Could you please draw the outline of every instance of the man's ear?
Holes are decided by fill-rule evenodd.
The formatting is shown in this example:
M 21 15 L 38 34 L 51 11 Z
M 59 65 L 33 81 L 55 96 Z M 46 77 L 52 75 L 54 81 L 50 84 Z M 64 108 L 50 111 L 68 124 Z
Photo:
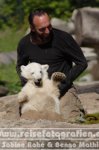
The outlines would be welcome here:
M 25 67 L 23 64 L 20 68 L 22 72 L 25 68 Z
M 42 65 L 42 69 L 47 71 L 49 67 L 49 65 L 45 64 L 47 65 Z

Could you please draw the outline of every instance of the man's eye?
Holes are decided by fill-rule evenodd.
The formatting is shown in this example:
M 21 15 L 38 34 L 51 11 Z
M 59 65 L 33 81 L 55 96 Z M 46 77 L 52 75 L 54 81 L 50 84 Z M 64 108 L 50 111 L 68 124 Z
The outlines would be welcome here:
M 43 32 L 47 29 L 46 28 L 50 30 L 52 27 L 50 23 L 48 26 L 41 28 L 37 29 L 41 32 Z

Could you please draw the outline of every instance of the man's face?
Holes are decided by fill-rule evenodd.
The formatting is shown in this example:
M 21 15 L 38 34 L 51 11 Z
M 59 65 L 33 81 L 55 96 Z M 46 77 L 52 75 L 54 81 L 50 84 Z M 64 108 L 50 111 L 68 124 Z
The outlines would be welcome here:
M 31 30 L 37 34 L 41 39 L 47 41 L 45 40 L 49 39 L 52 28 L 50 21 L 50 19 L 48 15 L 46 14 L 39 16 L 35 16 L 33 22 L 34 26 L 32 30 L 32 27 Z

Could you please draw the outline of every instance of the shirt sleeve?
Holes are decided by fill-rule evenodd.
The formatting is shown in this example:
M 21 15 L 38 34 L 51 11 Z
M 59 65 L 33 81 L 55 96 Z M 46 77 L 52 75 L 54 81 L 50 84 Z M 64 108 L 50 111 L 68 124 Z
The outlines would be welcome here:
M 63 91 L 63 93 L 67 91 L 68 91 L 68 90 L 71 86 L 73 81 L 87 68 L 87 62 L 85 56 L 84 56 L 82 51 L 78 44 L 76 42 L 73 38 L 72 36 L 67 33 L 67 34 L 68 35 L 63 38 L 63 42 L 62 46 L 63 52 L 65 59 L 66 59 L 68 55 L 68 59 L 70 59 L 70 62 L 71 60 L 73 64 L 74 62 L 74 66 L 72 63 L 72 66 L 68 73 L 67 75 L 66 73 L 66 80 L 64 81 L 63 82 L 61 86 L 60 87 L 61 91 Z
M 67 81 L 68 79 L 71 83 L 72 82 L 87 68 L 87 62 L 85 57 L 81 49 L 74 39 L 73 39 L 71 35 L 67 34 L 67 38 L 64 40 L 67 40 L 63 42 L 66 43 L 67 43 L 67 50 L 66 52 L 64 48 L 64 55 L 65 55 L 67 54 L 71 61 L 75 64 L 70 70 L 67 75 Z

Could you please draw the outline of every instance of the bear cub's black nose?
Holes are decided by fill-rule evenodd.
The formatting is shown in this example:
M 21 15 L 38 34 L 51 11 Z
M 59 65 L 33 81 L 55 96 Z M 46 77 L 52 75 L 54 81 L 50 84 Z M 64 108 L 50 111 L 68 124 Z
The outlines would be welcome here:
M 38 82 L 41 82 L 42 79 L 40 78 L 39 77 Z

